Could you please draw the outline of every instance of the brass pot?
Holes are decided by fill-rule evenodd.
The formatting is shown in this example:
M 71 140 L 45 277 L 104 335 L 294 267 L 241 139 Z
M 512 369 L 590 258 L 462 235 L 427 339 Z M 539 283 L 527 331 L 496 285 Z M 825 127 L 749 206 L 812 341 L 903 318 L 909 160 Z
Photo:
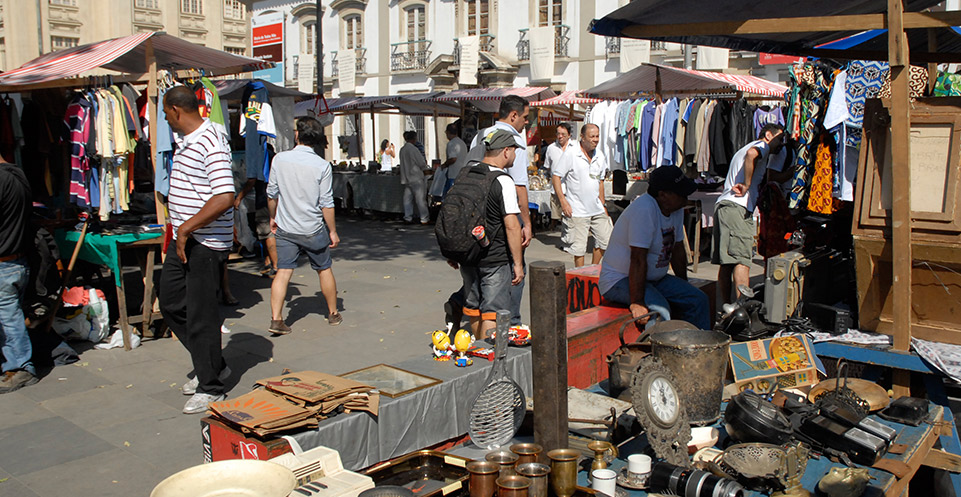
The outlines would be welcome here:
M 531 484 L 529 479 L 522 476 L 513 475 L 513 476 L 500 477 L 496 481 L 497 489 L 497 497 L 529 497 L 528 490 Z
M 496 490 L 496 481 L 499 476 L 500 465 L 498 464 L 486 461 L 471 461 L 466 464 L 466 468 L 469 473 L 469 493 L 470 497 L 493 497 Z
M 570 497 L 575 493 L 577 478 L 577 461 L 580 454 L 579 451 L 572 449 L 556 449 L 547 453 L 551 461 L 550 485 L 556 497 Z
M 486 455 L 486 460 L 498 464 L 500 467 L 500 477 L 515 476 L 514 465 L 517 463 L 519 456 L 511 451 L 505 450 L 497 450 Z
M 515 466 L 528 463 L 535 463 L 539 462 L 538 459 L 543 450 L 541 445 L 534 443 L 520 443 L 518 444 L 514 444 L 510 446 L 510 451 L 519 456 Z

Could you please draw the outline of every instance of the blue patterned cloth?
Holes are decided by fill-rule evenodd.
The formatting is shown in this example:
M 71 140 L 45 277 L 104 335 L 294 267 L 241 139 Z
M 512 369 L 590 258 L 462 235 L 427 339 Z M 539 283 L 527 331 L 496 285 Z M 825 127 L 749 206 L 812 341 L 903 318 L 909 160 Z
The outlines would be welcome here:
M 876 98 L 889 74 L 889 66 L 887 62 L 873 61 L 862 61 L 858 60 L 850 63 L 847 69 L 847 75 L 845 83 L 845 93 L 849 114 L 846 124 L 856 128 L 861 128 L 864 114 L 864 106 L 867 98 Z

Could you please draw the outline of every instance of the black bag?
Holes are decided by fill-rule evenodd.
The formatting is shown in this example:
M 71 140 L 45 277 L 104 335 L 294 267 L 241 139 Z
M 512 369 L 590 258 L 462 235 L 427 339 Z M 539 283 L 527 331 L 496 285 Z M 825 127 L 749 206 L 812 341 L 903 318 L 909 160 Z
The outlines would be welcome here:
M 491 240 L 496 234 L 487 230 L 487 203 L 490 190 L 497 177 L 506 174 L 503 170 L 491 170 L 486 164 L 476 163 L 472 166 L 463 169 L 447 194 L 443 202 L 435 224 L 435 234 L 442 254 L 448 259 L 460 264 L 475 265 L 483 258 L 487 250 L 474 236 L 472 232 L 476 226 L 484 226 L 486 239 Z

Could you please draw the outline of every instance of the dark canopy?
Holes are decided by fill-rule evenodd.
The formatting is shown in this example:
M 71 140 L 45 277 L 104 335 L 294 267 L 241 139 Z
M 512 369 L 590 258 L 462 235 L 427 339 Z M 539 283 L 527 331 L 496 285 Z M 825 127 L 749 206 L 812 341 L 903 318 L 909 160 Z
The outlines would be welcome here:
M 856 35 L 859 31 L 846 32 L 834 30 L 816 31 L 817 25 L 812 23 L 813 32 L 796 32 L 761 34 L 723 35 L 719 36 L 688 34 L 664 36 L 633 36 L 629 28 L 633 26 L 661 26 L 678 24 L 729 22 L 737 23 L 755 19 L 762 19 L 869 14 L 886 13 L 886 1 L 873 0 L 712 0 L 710 8 L 705 8 L 703 0 L 634 0 L 629 4 L 593 22 L 590 31 L 595 34 L 618 37 L 635 37 L 655 40 L 729 48 L 738 50 L 799 55 L 807 55 L 819 45 L 835 41 L 840 37 Z M 952 29 L 938 29 L 938 52 L 961 52 L 961 38 Z M 911 30 L 909 36 L 912 51 L 927 51 L 927 30 Z M 942 0 L 904 0 L 905 12 L 916 12 L 939 4 Z M 868 45 L 853 47 L 858 49 L 887 51 L 886 40 L 882 37 L 877 48 Z M 683 29 L 678 29 L 678 33 L 684 33 Z

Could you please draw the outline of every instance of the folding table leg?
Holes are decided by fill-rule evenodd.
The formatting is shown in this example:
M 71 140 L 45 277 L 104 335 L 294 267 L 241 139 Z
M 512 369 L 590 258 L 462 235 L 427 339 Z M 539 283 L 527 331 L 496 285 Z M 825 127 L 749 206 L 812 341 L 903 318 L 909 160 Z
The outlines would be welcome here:
M 130 341 L 131 343 L 126 297 L 122 271 L 119 276 L 120 283 L 117 288 L 117 292 L 119 316 L 118 322 L 122 333 L 124 349 L 128 351 L 131 350 Z

